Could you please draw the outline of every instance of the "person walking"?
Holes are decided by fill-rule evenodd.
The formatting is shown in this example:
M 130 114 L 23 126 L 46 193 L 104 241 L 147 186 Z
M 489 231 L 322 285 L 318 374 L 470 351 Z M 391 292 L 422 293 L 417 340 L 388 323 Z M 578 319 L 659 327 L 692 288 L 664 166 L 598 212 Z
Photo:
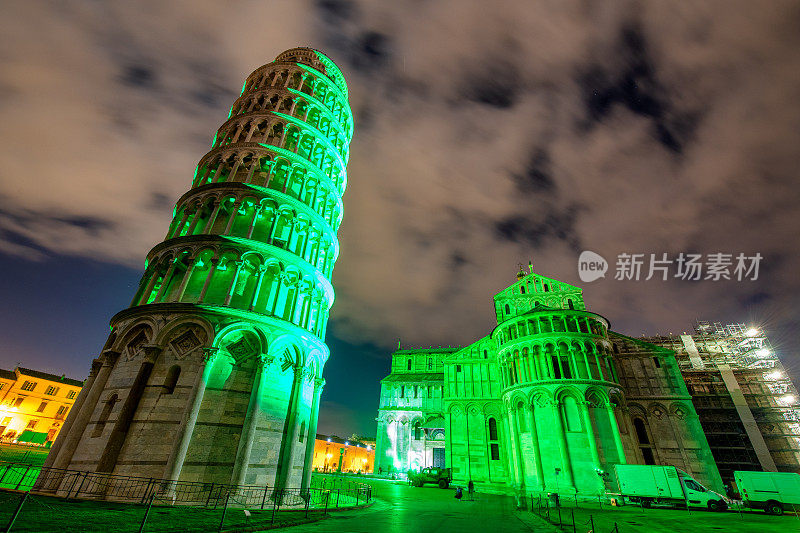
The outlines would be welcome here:
M 455 498 L 460 502 L 463 495 L 463 493 L 462 488 L 459 486 L 457 486 L 455 492 Z
M 468 483 L 468 489 L 467 487 L 469 498 L 469 500 L 472 501 L 474 500 L 474 495 L 475 489 L 473 481 L 470 479 Z

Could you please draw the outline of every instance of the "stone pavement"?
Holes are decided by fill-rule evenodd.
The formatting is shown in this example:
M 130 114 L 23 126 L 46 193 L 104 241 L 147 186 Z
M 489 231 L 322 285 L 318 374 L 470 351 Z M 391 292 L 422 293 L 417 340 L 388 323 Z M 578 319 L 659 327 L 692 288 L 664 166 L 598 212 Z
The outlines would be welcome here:
M 361 510 L 332 513 L 331 517 L 316 523 L 286 528 L 287 533 L 314 532 L 381 533 L 386 532 L 409 533 L 423 532 L 428 533 L 464 533 L 488 531 L 492 533 L 502 533 L 534 531 L 549 532 L 557 530 L 529 512 L 520 513 L 515 510 L 513 499 L 505 496 L 485 494 L 477 494 L 475 501 L 469 501 L 465 490 L 462 502 L 454 499 L 454 489 L 443 490 L 432 485 L 416 488 L 404 483 L 380 480 L 370 480 L 376 502 L 371 507 Z

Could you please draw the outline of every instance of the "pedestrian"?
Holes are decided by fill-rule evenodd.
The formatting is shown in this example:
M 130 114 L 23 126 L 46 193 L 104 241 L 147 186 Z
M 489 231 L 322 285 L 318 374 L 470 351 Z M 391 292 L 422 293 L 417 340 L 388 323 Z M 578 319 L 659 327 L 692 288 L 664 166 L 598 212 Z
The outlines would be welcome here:
M 463 495 L 463 493 L 462 488 L 459 486 L 457 486 L 455 492 L 455 498 L 460 502 Z
M 474 500 L 474 495 L 475 489 L 473 481 L 470 479 L 468 483 L 468 488 L 469 500 L 472 501 Z

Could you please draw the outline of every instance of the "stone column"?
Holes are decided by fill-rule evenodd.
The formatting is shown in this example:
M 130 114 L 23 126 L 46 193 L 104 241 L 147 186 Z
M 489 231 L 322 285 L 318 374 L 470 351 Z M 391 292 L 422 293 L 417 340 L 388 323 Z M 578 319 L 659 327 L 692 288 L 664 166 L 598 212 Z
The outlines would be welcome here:
M 290 478 L 291 471 L 293 466 L 293 458 L 298 436 L 297 413 L 300 401 L 303 384 L 304 370 L 301 366 L 294 366 L 294 378 L 291 391 L 290 400 L 288 404 L 287 415 L 284 434 L 285 436 L 281 448 L 281 454 L 279 458 L 279 472 L 275 484 L 276 488 L 288 488 L 287 483 Z
M 164 478 L 173 481 L 177 481 L 182 469 L 203 399 L 206 386 L 210 377 L 216 350 L 212 349 L 203 355 L 202 361 L 197 371 L 197 375 L 193 386 L 189 402 L 183 414 L 178 435 L 165 468 Z M 175 486 L 171 485 L 168 494 L 174 494 Z
M 162 280 L 161 285 L 157 294 L 153 301 L 156 304 L 163 295 L 173 273 L 176 265 L 180 258 L 176 257 L 171 262 Z
M 96 472 L 113 472 L 118 458 L 125 441 L 129 429 L 138 406 L 154 366 L 155 360 L 163 348 L 153 345 L 145 345 L 141 348 L 145 354 L 145 358 L 122 406 L 115 424 L 96 467 Z
M 507 420 L 509 441 L 512 453 L 512 468 L 517 485 L 516 489 L 524 490 L 525 486 L 525 482 L 520 445 L 517 438 L 519 434 L 519 430 L 516 418 L 515 409 L 513 406 L 509 405 L 507 409 Z
M 215 222 L 222 204 L 222 201 L 215 201 L 213 210 L 207 222 L 202 231 L 205 234 L 209 234 Z
M 526 406 L 525 410 L 526 418 L 531 435 L 532 446 L 534 454 L 534 463 L 538 486 L 541 491 L 545 489 L 544 475 L 540 446 L 538 438 L 538 429 L 536 425 L 535 416 L 531 406 Z
M 314 391 L 313 395 L 311 417 L 309 421 L 308 438 L 307 437 L 304 465 L 303 477 L 301 485 L 301 493 L 309 489 L 313 468 L 313 456 L 316 438 L 316 434 L 319 411 L 319 405 L 321 394 L 325 384 L 325 379 L 320 377 L 314 379 Z
M 566 488 L 564 487 L 574 488 L 574 478 L 569 453 L 565 430 L 561 417 L 560 409 L 558 403 L 554 401 L 552 408 L 555 430 L 558 436 L 558 442 L 562 466 L 562 470 L 565 480 L 563 483 L 559 483 L 559 488 Z
M 205 297 L 213 276 L 215 272 L 219 262 L 219 258 L 214 257 L 210 261 L 211 265 L 208 272 L 206 279 L 200 293 L 197 304 L 202 303 Z
M 43 465 L 44 469 L 52 467 L 58 456 L 64 443 L 71 431 L 76 419 L 80 416 L 80 412 L 102 367 L 102 362 L 100 358 L 97 358 L 92 361 L 90 372 L 60 431 L 58 436 L 50 450 Z
M 609 403 L 606 407 L 609 418 L 610 425 L 611 425 L 613 436 L 619 459 L 620 464 L 626 464 L 626 460 L 619 429 L 614 411 L 614 403 Z
M 105 387 L 106 383 L 120 353 L 118 352 L 107 350 L 102 353 L 103 363 L 75 420 L 69 434 L 66 434 L 60 452 L 53 462 L 53 468 L 66 469 L 71 462 L 73 455 L 84 432 L 101 394 Z
M 231 481 L 232 485 L 240 485 L 244 484 L 245 477 L 250 461 L 252 446 L 257 424 L 260 417 L 260 402 L 265 366 L 268 362 L 262 356 L 258 356 L 256 364 L 247 413 L 243 425 L 238 445 Z
M 582 401 L 579 405 L 584 426 L 589 445 L 591 459 L 595 469 L 599 470 L 601 466 L 600 463 L 596 440 L 589 411 L 590 402 Z

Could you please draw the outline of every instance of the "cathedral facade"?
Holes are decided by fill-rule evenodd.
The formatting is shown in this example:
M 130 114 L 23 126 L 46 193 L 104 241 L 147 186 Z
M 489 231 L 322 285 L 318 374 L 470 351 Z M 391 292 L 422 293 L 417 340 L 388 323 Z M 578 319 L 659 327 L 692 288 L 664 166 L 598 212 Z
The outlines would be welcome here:
M 190 189 L 178 200 L 166 238 L 147 254 L 146 268 L 130 307 L 111 318 L 111 332 L 44 466 L 170 480 L 305 488 L 309 485 L 324 367 L 330 353 L 324 341 L 328 314 L 335 296 L 330 277 L 339 252 L 337 231 L 342 218 L 342 198 L 347 182 L 346 167 L 353 124 L 344 78 L 334 63 L 322 53 L 305 47 L 285 51 L 249 75 L 224 124 L 217 130 L 211 149 L 199 160 Z M 64 487 L 52 486 L 43 489 L 59 492 Z
M 456 483 L 474 482 L 479 489 L 520 494 L 560 493 L 590 497 L 615 488 L 614 464 L 669 464 L 681 468 L 712 489 L 722 489 L 720 476 L 674 355 L 670 350 L 610 331 L 607 318 L 586 309 L 580 288 L 531 272 L 518 272 L 516 282 L 493 297 L 498 327 L 469 346 L 454 348 L 400 349 L 393 354 L 391 372 L 381 383 L 380 405 L 377 420 L 376 471 L 393 472 L 432 466 L 450 466 Z M 632 381 L 647 380 L 647 387 L 625 388 Z

